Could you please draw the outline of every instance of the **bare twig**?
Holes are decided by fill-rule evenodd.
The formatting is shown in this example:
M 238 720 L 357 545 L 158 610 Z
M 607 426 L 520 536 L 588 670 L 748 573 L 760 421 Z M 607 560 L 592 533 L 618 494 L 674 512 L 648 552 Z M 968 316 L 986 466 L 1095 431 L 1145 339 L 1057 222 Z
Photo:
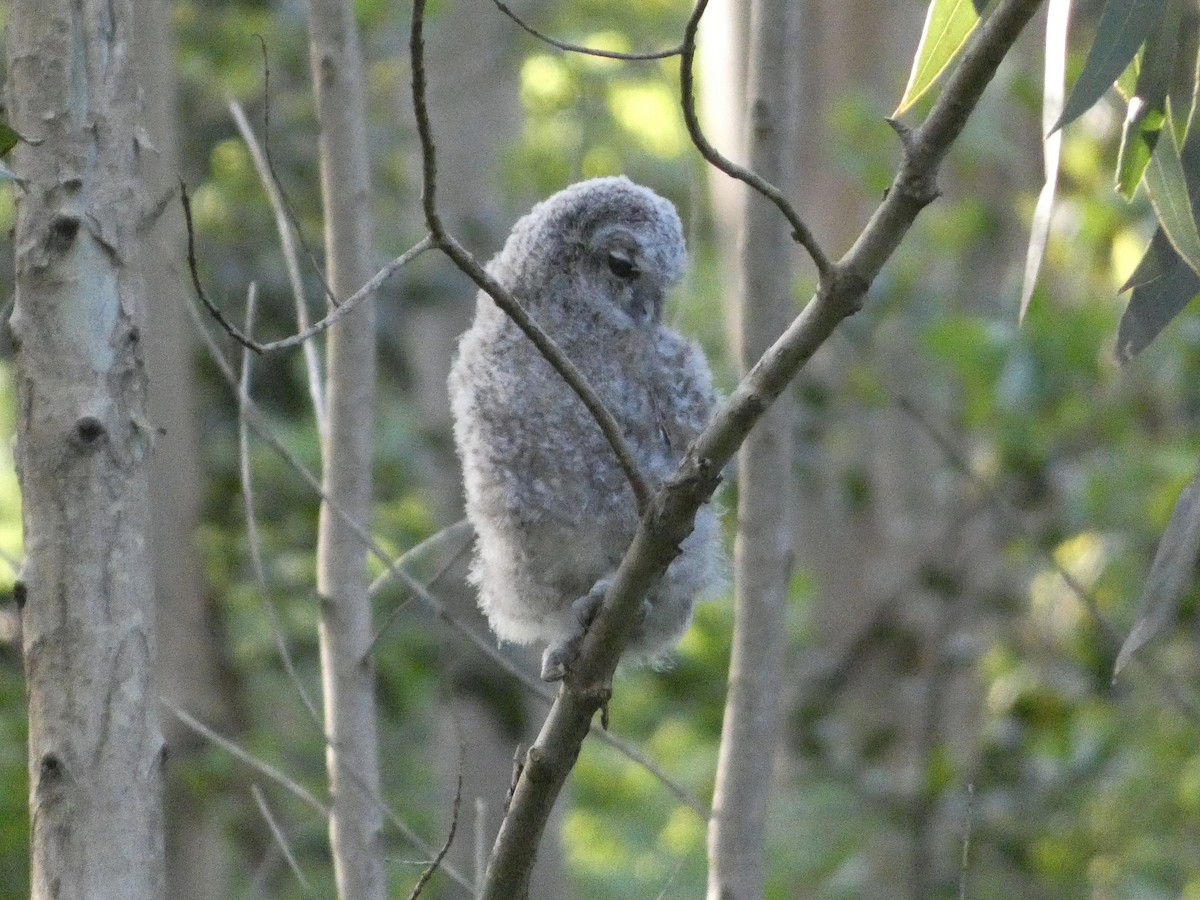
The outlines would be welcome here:
M 676 472 L 650 502 L 605 601 L 585 637 L 574 669 L 564 683 L 526 762 L 492 852 L 482 896 L 488 900 L 523 896 L 532 870 L 529 848 L 538 846 L 556 798 L 578 756 L 592 719 L 611 694 L 611 679 L 643 598 L 677 554 L 679 545 L 692 528 L 696 511 L 715 492 L 722 470 L 762 414 L 839 324 L 862 306 L 867 289 L 906 234 L 919 212 L 937 196 L 936 171 L 1013 43 L 1041 4 L 1041 0 L 1000 0 L 989 18 L 982 23 L 925 122 L 904 139 L 904 159 L 889 191 L 849 253 L 821 279 L 820 288 L 795 321 L 763 355 L 687 451 Z M 698 13 L 688 25 L 693 36 Z M 433 198 L 426 196 L 427 216 Z M 414 13 L 414 32 L 420 20 Z
M 183 209 L 187 235 L 187 258 L 194 291 L 210 314 L 222 327 L 229 334 L 243 346 L 257 352 L 261 352 L 253 341 L 229 321 L 208 296 L 203 287 L 199 277 L 195 246 L 195 238 L 191 204 L 186 185 L 181 179 L 179 183 L 181 204 Z
M 252 566 L 278 651 L 285 670 L 315 725 L 323 733 L 321 716 L 298 674 L 288 646 L 281 619 L 270 594 L 261 552 L 261 544 L 254 501 L 246 411 L 250 404 L 250 388 L 251 354 L 248 348 L 242 347 L 241 374 L 238 384 L 238 437 L 239 471 L 248 545 Z M 248 290 L 245 327 L 247 334 L 252 334 L 257 292 L 253 282 Z
M 188 727 L 250 767 L 281 786 L 312 807 L 328 820 L 331 809 L 305 788 L 270 764 L 253 755 L 231 740 L 219 734 L 164 698 L 159 701 Z M 370 792 L 369 800 L 396 828 L 402 836 L 423 853 L 433 853 L 432 847 L 425 841 L 375 794 Z M 442 861 L 441 867 L 453 880 L 468 891 L 474 890 L 474 885 L 460 872 Z M 346 767 L 342 770 L 345 776 L 362 783 L 357 772 Z
M 523 30 L 539 40 L 563 51 L 610 59 L 632 61 L 658 60 L 679 55 L 682 51 L 681 44 L 665 50 L 636 53 L 602 50 L 569 43 L 555 39 L 537 30 L 522 20 L 501 0 L 493 0 L 496 7 Z
M 230 113 L 249 151 L 273 212 L 296 314 L 297 329 L 303 333 L 311 324 L 293 235 L 293 227 L 289 227 L 290 206 L 286 205 L 282 189 L 273 173 L 272 164 L 265 149 L 257 140 L 241 105 L 232 97 L 227 100 Z M 325 409 L 324 385 L 317 345 L 307 340 L 302 347 L 308 378 L 309 391 L 319 431 L 323 437 L 327 429 Z M 295 237 L 303 241 L 303 237 L 296 228 Z
M 808 226 L 778 188 L 754 172 L 741 166 L 724 156 L 709 142 L 700 125 L 696 109 L 694 71 L 697 31 L 709 0 L 698 0 L 685 28 L 685 36 L 681 48 L 680 75 L 681 105 L 688 132 L 695 147 L 710 164 L 731 177 L 741 181 L 773 203 L 788 221 L 793 230 L 793 237 L 809 254 L 823 283 L 831 276 L 832 264 Z
M 460 634 L 482 654 L 544 702 L 553 704 L 554 693 L 545 683 L 519 668 L 487 639 L 447 611 L 441 601 L 404 568 L 409 559 L 408 554 L 395 558 L 390 557 L 374 538 L 364 530 L 358 534 L 375 557 L 385 566 L 385 570 L 373 584 L 373 589 L 387 579 L 399 580 L 429 609 L 441 620 Z M 597 737 L 652 774 L 671 793 L 706 821 L 710 813 L 707 806 L 665 772 L 658 764 L 634 745 L 595 726 L 593 730 Z M 279 440 L 267 424 L 261 411 L 248 396 L 245 407 L 245 421 L 287 464 L 319 498 L 326 499 L 320 483 L 299 458 Z M 189 304 L 188 309 L 214 363 L 226 382 L 237 390 L 238 379 L 193 305 Z M 420 556 L 426 547 L 425 543 L 413 547 L 410 553 Z M 432 542 L 440 533 L 427 540 Z
M 282 787 L 310 806 L 327 819 L 329 815 L 329 807 L 308 790 L 270 764 L 247 751 L 239 745 L 200 722 L 165 698 L 160 698 L 160 703 L 189 728 Z
M 425 589 L 431 589 L 443 576 L 465 553 L 473 542 L 474 532 L 468 521 L 464 519 L 441 530 L 408 551 L 397 561 L 397 568 L 404 568 L 410 560 L 414 560 L 429 550 L 445 542 L 461 541 L 460 546 L 425 583 Z M 376 630 L 366 651 L 367 655 L 372 655 L 379 641 L 404 610 L 408 607 L 413 598 L 410 594 L 398 603 Z M 368 596 L 373 596 L 382 585 L 393 580 L 392 571 L 388 570 L 380 574 L 371 585 L 368 591 Z
M 426 100 L 426 79 L 423 36 L 425 0 L 415 0 L 411 20 L 410 43 L 413 105 L 422 152 L 423 187 L 422 200 L 427 226 L 434 244 L 508 315 L 576 394 L 591 414 L 611 447 L 629 483 L 640 515 L 644 512 L 650 496 L 650 490 L 624 437 L 620 426 L 586 378 L 549 335 L 532 317 L 517 298 L 486 271 L 470 253 L 446 230 L 436 207 L 437 161 Z
M 251 788 L 251 792 L 257 806 L 288 865 L 306 894 L 310 896 L 316 896 L 315 892 L 302 871 L 286 837 L 268 805 L 264 794 L 256 783 Z
M 974 783 L 968 783 L 966 800 L 965 817 L 962 840 L 962 849 L 960 862 L 959 885 L 959 900 L 967 900 L 970 850 L 974 820 L 974 800 L 975 788 Z
M 195 249 L 195 239 L 190 199 L 185 186 L 181 180 L 180 188 L 188 241 L 187 255 L 190 274 L 195 292 L 208 311 L 227 333 L 244 347 L 258 354 L 263 354 L 283 350 L 299 345 L 319 333 L 328 329 L 374 293 L 392 274 L 435 245 L 433 238 L 428 236 L 381 268 L 355 292 L 339 304 L 325 317 L 298 333 L 283 339 L 262 343 L 257 342 L 230 322 L 208 296 L 203 287 L 199 277 Z
M 279 197 L 280 205 L 285 212 L 306 255 L 322 287 L 330 305 L 337 306 L 338 302 L 310 245 L 305 238 L 297 214 L 275 169 L 270 149 L 270 110 L 271 106 L 269 57 L 265 37 L 255 34 L 260 43 L 263 65 L 263 157 L 268 171 L 269 179 Z
M 409 900 L 417 900 L 431 877 L 442 863 L 451 846 L 458 827 L 462 796 L 464 759 L 465 751 L 460 740 L 459 749 L 459 761 L 456 788 L 451 815 L 450 827 L 445 841 L 435 857 L 424 871 L 409 896 Z

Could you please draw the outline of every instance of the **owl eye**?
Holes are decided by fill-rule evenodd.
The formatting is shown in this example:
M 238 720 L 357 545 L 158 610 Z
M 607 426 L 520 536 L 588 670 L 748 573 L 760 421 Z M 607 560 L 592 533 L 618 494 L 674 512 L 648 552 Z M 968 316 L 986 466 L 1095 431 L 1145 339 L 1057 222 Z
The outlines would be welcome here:
M 637 278 L 640 273 L 634 262 L 627 257 L 611 252 L 607 256 L 608 265 L 613 274 L 622 279 L 631 280 Z

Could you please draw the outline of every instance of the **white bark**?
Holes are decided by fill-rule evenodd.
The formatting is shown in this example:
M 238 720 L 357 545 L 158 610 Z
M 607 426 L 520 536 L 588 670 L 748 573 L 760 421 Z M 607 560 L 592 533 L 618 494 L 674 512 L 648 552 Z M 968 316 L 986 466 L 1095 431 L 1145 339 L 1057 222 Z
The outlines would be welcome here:
M 318 541 L 318 590 L 322 604 L 319 634 L 328 745 L 327 765 L 333 802 L 330 832 L 339 898 L 382 900 L 387 896 L 381 841 L 380 783 L 373 666 L 368 651 L 372 637 L 365 544 L 330 507 L 332 503 L 362 528 L 370 520 L 375 362 L 375 306 L 368 300 L 331 328 L 327 340 L 327 432 L 322 443 L 323 485 L 327 502 L 321 506 Z M 328 281 L 336 297 L 347 298 L 373 274 L 371 263 L 372 234 L 363 61 L 352 5 L 348 0 L 310 0 L 310 56 L 320 130 L 320 160 Z
M 792 471 L 794 403 L 785 391 L 751 431 L 739 453 L 738 528 L 735 550 L 735 623 L 729 683 L 709 838 L 709 899 L 714 900 L 747 900 L 764 896 L 766 819 L 778 729 L 785 638 L 784 621 L 793 561 L 792 541 L 795 488 Z M 795 87 L 789 50 L 796 42 L 794 4 L 786 0 L 756 0 L 751 7 L 747 102 L 746 150 L 750 169 L 785 190 L 795 151 Z M 774 206 L 756 193 L 745 199 L 740 251 L 739 363 L 748 369 L 789 325 L 795 311 L 791 295 L 793 246 L 787 225 Z
M 151 430 L 146 420 L 141 328 L 144 291 L 139 263 L 137 156 L 141 152 L 129 41 L 132 13 L 129 0 L 27 0 L 11 5 L 8 26 L 8 107 L 13 126 L 41 144 L 17 148 L 13 167 L 26 182 L 16 188 L 16 302 L 10 324 L 17 349 L 18 415 L 16 457 L 22 493 L 26 560 L 18 583 L 29 706 L 29 761 L 33 897 L 138 899 L 164 896 L 161 779 L 163 748 L 151 683 L 154 646 L 152 574 L 146 546 L 147 474 Z

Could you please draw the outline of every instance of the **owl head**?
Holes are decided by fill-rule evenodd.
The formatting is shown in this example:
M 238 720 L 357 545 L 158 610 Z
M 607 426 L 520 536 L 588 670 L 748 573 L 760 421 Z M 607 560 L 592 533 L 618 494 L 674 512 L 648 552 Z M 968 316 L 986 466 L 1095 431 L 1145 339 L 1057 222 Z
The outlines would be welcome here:
M 604 177 L 576 183 L 538 204 L 515 225 L 501 253 L 489 264 L 492 273 L 521 299 L 535 316 L 551 319 L 592 314 L 601 316 L 617 327 L 653 327 L 660 321 L 664 297 L 685 268 L 686 252 L 681 223 L 673 204 L 653 192 L 622 177 Z

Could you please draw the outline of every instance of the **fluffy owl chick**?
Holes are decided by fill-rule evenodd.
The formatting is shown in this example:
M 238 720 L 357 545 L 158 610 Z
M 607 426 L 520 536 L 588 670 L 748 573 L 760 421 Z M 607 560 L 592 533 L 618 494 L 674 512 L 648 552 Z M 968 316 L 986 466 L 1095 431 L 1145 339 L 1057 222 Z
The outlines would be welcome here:
M 481 290 L 472 327 L 462 337 L 449 379 L 457 448 L 463 464 L 467 515 L 478 535 L 471 578 L 479 587 L 481 607 L 499 638 L 521 644 L 548 642 L 542 673 L 547 680 L 562 679 L 639 523 L 633 494 L 609 444 L 586 407 L 514 323 Z M 715 402 L 710 371 L 700 348 L 661 323 L 664 297 L 684 269 L 686 253 L 679 216 L 670 202 L 621 176 L 579 182 L 543 201 L 517 222 L 500 253 L 488 265 L 489 272 L 518 298 L 587 378 L 619 424 L 644 477 L 655 487 L 674 471 L 683 451 L 708 421 Z M 696 597 L 720 579 L 721 563 L 718 524 L 712 507 L 699 510 L 694 530 L 644 605 L 629 648 L 636 657 L 653 662 L 672 647 L 689 625 Z

